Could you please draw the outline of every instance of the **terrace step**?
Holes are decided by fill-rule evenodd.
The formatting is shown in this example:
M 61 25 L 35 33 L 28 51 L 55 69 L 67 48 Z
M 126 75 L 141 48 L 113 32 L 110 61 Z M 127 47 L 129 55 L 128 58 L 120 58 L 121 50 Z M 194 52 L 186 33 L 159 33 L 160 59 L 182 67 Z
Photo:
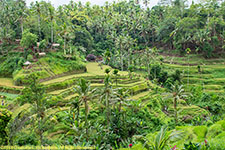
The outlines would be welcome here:
M 70 95 L 66 97 L 65 96 L 65 100 L 71 100 L 71 99 L 76 97 L 77 96 L 79 95 L 77 94 L 72 94 L 74 95 Z
M 148 91 L 145 91 L 133 96 L 131 96 L 131 99 L 137 100 L 146 96 L 152 91 L 150 90 L 146 90 Z

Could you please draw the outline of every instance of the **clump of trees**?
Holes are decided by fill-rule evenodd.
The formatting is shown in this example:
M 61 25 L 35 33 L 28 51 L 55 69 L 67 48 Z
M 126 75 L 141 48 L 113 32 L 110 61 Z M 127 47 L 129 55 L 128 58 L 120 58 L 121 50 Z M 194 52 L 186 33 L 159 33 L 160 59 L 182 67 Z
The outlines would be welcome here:
M 155 6 L 151 8 L 149 3 L 138 1 L 121 1 L 117 3 L 108 3 L 102 7 L 92 6 L 88 3 L 84 4 L 71 1 L 69 4 L 54 8 L 52 4 L 44 1 L 32 3 L 28 8 L 24 0 L 16 1 L 14 0 L 0 1 L 1 14 L 0 12 L 0 38 L 3 43 L 13 42 L 16 38 L 20 39 L 29 29 L 33 38 L 35 34 L 38 42 L 45 40 L 49 43 L 59 42 L 63 47 L 65 55 L 72 45 L 80 47 L 84 55 L 92 53 L 96 55 L 111 54 L 110 62 L 118 62 L 121 70 L 132 65 L 134 60 L 132 55 L 137 51 L 141 52 L 146 47 L 162 47 L 166 49 L 174 50 L 175 49 L 184 54 L 186 48 L 190 48 L 196 52 L 204 54 L 204 56 L 209 57 L 213 56 L 214 52 L 222 52 L 224 49 L 224 18 L 225 2 L 213 0 L 204 0 L 203 3 L 193 3 L 188 7 L 186 0 L 162 0 Z M 25 40 L 22 45 L 27 46 Z

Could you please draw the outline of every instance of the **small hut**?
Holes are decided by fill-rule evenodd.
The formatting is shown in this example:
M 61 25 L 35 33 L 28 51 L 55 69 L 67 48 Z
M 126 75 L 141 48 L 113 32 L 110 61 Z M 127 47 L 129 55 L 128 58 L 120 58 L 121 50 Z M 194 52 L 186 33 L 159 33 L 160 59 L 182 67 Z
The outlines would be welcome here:
M 46 56 L 46 53 L 45 52 L 41 52 L 40 54 L 39 52 L 39 56 L 44 57 L 42 56 Z
M 53 43 L 52 45 L 52 49 L 58 50 L 56 49 L 61 45 L 57 43 Z
M 27 61 L 22 65 L 27 66 L 31 65 L 31 62 Z
M 16 39 L 15 42 L 18 44 L 20 44 L 21 39 L 20 41 L 20 39 Z

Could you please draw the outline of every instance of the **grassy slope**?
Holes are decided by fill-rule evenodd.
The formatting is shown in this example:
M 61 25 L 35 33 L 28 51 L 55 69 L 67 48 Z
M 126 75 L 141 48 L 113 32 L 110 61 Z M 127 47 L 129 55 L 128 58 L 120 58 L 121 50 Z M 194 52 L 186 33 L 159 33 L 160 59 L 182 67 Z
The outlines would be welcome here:
M 45 57 L 41 58 L 36 62 L 32 62 L 32 64 L 27 67 L 24 67 L 24 69 L 22 69 L 14 74 L 13 77 L 14 82 L 18 85 L 22 85 L 25 83 L 26 79 L 25 79 L 30 73 L 37 72 L 39 73 L 41 81 L 42 80 L 50 80 L 57 77 L 72 73 L 77 73 L 84 72 L 85 68 L 85 64 L 82 61 L 78 60 L 73 60 L 69 61 L 62 58 L 58 58 L 50 54 Z
M 112 68 L 106 65 L 103 65 L 103 69 L 101 69 L 98 65 L 98 63 L 90 62 L 91 63 L 87 63 L 86 68 L 87 68 L 87 72 L 78 74 L 75 74 L 67 76 L 62 77 L 47 81 L 43 82 L 44 85 L 51 84 L 56 82 L 60 82 L 74 78 L 86 77 L 89 76 L 104 75 L 106 74 L 104 72 L 106 68 L 112 69 Z M 123 72 L 121 71 L 118 73 L 121 75 L 127 75 L 128 73 L 124 71 Z
M 11 78 L 0 78 L 0 86 L 8 87 L 15 88 L 23 88 L 23 86 L 15 86 L 13 82 L 13 79 Z

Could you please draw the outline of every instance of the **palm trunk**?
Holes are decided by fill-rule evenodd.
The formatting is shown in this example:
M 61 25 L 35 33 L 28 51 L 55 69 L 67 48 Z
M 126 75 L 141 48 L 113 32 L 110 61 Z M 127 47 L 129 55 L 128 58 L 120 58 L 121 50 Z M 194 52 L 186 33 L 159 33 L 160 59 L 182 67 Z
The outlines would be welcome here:
M 22 35 L 24 30 L 23 27 L 23 19 L 21 19 L 21 37 Z
M 174 114 L 175 120 L 176 126 L 178 121 L 177 116 L 177 98 L 175 96 L 174 101 L 174 111 L 175 113 Z
M 121 112 L 121 106 L 122 108 L 121 99 L 120 101 L 119 108 L 119 112 Z
M 66 38 L 64 36 L 64 53 L 66 56 Z
M 129 62 L 131 61 L 130 56 L 130 49 L 128 49 L 128 67 L 129 67 L 131 63 Z
M 109 93 L 107 93 L 106 96 L 106 106 L 107 112 L 106 114 L 107 118 L 107 122 L 108 128 L 109 130 L 110 124 L 110 115 L 109 102 Z
M 40 21 L 40 13 L 38 16 L 38 24 L 39 36 L 39 42 L 41 38 L 41 34 Z
M 53 37 L 53 21 L 51 24 L 51 43 L 55 42 L 52 40 L 54 40 Z
M 122 72 L 123 70 L 123 56 L 121 46 L 120 44 L 120 55 L 121 67 Z
M 85 100 L 85 121 L 86 135 L 86 139 L 88 142 L 88 127 L 87 123 L 88 119 L 87 121 L 88 111 L 88 104 L 86 98 Z

